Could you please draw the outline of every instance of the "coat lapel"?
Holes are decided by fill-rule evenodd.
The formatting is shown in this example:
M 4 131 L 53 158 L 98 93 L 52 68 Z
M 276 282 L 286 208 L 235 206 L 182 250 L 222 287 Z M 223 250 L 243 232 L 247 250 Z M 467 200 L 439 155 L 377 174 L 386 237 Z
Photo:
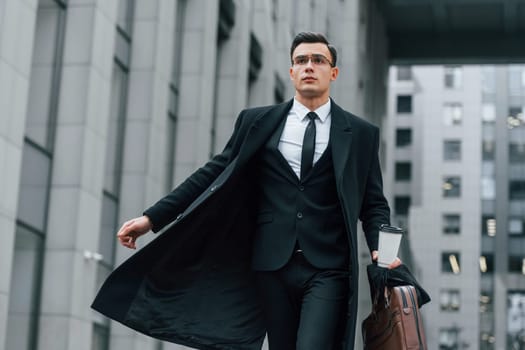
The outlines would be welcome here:
M 253 123 L 247 132 L 243 146 L 241 146 L 238 158 L 238 164 L 243 164 L 253 156 L 263 145 L 277 128 L 283 117 L 284 119 L 292 106 L 293 100 L 278 105 L 270 109 L 256 117 Z
M 331 147 L 334 171 L 337 187 L 340 193 L 342 192 L 342 184 L 344 172 L 347 162 L 348 162 L 352 139 L 352 129 L 348 119 L 343 110 L 332 100 L 331 111 L 331 118 L 332 118 L 330 134 L 331 142 Z

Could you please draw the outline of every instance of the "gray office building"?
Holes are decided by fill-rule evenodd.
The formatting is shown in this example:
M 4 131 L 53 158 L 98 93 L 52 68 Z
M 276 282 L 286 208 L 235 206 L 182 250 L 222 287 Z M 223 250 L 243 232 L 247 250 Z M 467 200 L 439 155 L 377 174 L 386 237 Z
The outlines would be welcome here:
M 338 104 L 377 123 L 385 115 L 387 62 L 383 22 L 372 1 L 356 0 L 301 1 L 270 0 L 0 0 L 0 238 L 0 350 L 183 349 L 173 344 L 164 344 L 109 321 L 89 308 L 99 285 L 110 271 L 134 252 L 116 246 L 115 232 L 124 220 L 138 215 L 221 149 L 231 133 L 237 113 L 244 107 L 271 104 L 290 99 L 294 93 L 289 78 L 289 46 L 294 35 L 301 30 L 323 31 L 339 50 L 340 75 L 332 94 Z M 361 294 L 364 304 L 369 298 L 365 280 Z M 363 265 L 370 259 L 363 248 Z M 139 242 L 143 246 L 153 235 Z
M 476 66 L 452 66 L 397 66 L 390 70 L 388 117 L 385 123 L 388 134 L 386 183 L 393 200 L 395 222 L 406 229 L 413 262 L 421 282 L 433 297 L 433 302 L 422 309 L 429 349 L 523 349 L 525 345 L 525 117 L 525 65 Z

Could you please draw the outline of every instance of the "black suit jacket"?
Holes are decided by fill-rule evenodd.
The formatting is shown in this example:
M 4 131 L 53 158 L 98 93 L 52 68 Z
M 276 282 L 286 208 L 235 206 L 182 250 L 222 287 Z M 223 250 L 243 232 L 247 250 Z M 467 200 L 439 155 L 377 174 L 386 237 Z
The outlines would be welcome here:
M 291 108 L 292 101 L 278 105 L 243 110 L 238 117 L 233 134 L 222 153 L 216 156 L 165 197 L 144 212 L 152 220 L 154 232 L 164 228 L 163 234 L 135 254 L 115 270 L 104 283 L 92 306 L 103 314 L 139 331 L 158 338 L 202 349 L 260 349 L 265 332 L 259 305 L 256 298 L 250 264 L 251 240 L 255 222 L 255 207 L 252 198 L 254 187 L 250 164 L 256 154 Z M 382 190 L 382 180 L 378 156 L 379 138 L 378 128 L 340 108 L 332 100 L 331 111 L 331 141 L 333 164 L 338 194 L 343 212 L 350 247 L 351 291 L 344 349 L 353 349 L 357 308 L 358 274 L 357 235 L 357 220 L 361 219 L 369 250 L 377 249 L 379 225 L 389 222 L 389 209 Z

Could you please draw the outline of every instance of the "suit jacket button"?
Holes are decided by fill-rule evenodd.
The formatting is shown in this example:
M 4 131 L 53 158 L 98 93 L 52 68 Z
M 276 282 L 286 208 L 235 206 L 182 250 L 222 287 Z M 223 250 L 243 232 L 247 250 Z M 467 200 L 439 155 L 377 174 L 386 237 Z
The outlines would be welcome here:
M 300 185 L 299 188 L 300 191 L 304 191 L 305 187 L 302 185 Z
M 297 213 L 297 218 L 300 219 L 304 218 L 303 217 L 303 214 L 300 212 Z

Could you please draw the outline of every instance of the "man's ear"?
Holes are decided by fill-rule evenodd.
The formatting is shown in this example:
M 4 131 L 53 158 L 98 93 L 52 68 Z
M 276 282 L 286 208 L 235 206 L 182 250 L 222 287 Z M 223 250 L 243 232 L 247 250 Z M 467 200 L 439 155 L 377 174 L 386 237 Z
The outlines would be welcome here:
M 332 68 L 331 69 L 331 81 L 335 81 L 337 79 L 339 72 L 339 70 L 337 66 Z

